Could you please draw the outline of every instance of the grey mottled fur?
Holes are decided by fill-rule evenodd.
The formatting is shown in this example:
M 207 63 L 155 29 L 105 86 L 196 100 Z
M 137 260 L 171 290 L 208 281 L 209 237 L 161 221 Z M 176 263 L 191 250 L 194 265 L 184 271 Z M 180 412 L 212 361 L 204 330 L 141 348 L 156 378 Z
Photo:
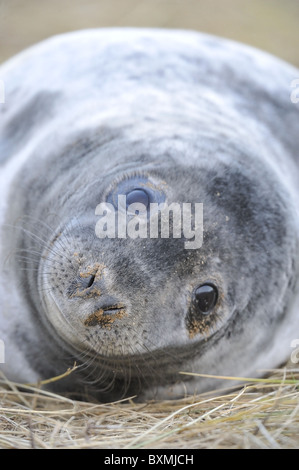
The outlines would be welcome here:
M 0 366 L 11 379 L 28 382 L 51 377 L 62 373 L 76 361 L 80 367 L 67 378 L 55 383 L 56 390 L 78 394 L 91 393 L 103 400 L 136 393 L 144 397 L 173 397 L 221 386 L 225 382 L 179 375 L 179 371 L 241 376 L 260 375 L 259 370 L 276 367 L 289 356 L 291 340 L 298 336 L 298 255 L 299 195 L 298 182 L 299 106 L 290 101 L 291 81 L 299 76 L 298 70 L 274 57 L 242 45 L 194 32 L 128 29 L 103 29 L 82 31 L 54 37 L 13 58 L 0 68 L 6 87 L 6 103 L 0 106 L 0 165 L 0 234 L 1 238 L 0 309 L 0 337 L 5 341 L 6 363 Z M 151 184 L 163 187 L 168 202 L 202 202 L 204 210 L 204 242 L 199 250 L 186 250 L 182 239 L 99 240 L 95 236 L 95 208 L 121 179 L 134 178 L 147 177 Z M 202 319 L 202 329 L 192 336 L 188 328 L 192 292 L 199 284 L 212 281 L 219 288 L 219 301 L 207 320 Z M 106 298 L 126 305 L 126 315 L 106 327 L 85 325 L 84 321 L 93 311 L 102 307 Z M 91 295 L 84 295 L 84 274 L 98 264 L 106 266 Z

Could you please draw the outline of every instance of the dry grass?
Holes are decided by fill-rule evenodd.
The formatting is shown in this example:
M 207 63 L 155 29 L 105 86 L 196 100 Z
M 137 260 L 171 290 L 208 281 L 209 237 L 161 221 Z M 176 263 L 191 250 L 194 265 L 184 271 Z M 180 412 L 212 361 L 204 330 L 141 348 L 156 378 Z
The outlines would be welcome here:
M 132 400 L 107 404 L 98 404 L 74 401 L 30 386 L 21 392 L 16 385 L 3 378 L 0 381 L 0 448 L 81 448 L 130 449 L 148 448 L 156 449 L 249 448 L 295 448 L 299 446 L 299 369 L 283 369 L 275 370 L 266 380 L 247 382 L 237 390 L 217 395 L 205 394 L 174 401 L 155 402 L 140 404 Z

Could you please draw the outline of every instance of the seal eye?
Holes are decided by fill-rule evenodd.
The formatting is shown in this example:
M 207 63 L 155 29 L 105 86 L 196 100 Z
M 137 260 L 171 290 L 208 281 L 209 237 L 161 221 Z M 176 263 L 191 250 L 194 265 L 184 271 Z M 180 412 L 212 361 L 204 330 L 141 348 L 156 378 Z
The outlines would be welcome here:
M 205 284 L 198 287 L 195 292 L 194 304 L 196 308 L 200 313 L 205 315 L 209 313 L 215 307 L 218 297 L 218 290 L 214 285 L 210 284 Z
M 147 208 L 149 204 L 149 195 L 142 189 L 137 188 L 129 192 L 126 196 L 126 203 L 127 207 L 132 204 L 135 203 L 140 203 L 142 204 Z
M 127 210 L 130 205 L 137 204 L 142 204 L 142 209 L 141 211 L 145 217 L 145 211 L 148 217 L 150 215 L 149 210 L 150 203 L 157 203 L 159 204 L 165 202 L 166 196 L 162 189 L 155 184 L 154 182 L 143 176 L 130 177 L 128 176 L 122 180 L 112 189 L 104 195 L 106 202 L 111 204 L 120 212 L 125 212 L 130 215 L 134 215 L 138 211 L 132 209 L 132 213 L 128 213 Z

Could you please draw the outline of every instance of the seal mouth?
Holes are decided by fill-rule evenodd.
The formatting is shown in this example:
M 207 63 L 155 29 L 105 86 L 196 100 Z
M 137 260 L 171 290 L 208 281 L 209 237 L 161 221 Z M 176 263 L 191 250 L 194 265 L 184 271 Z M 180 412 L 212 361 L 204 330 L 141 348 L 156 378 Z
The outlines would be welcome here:
M 85 326 L 90 327 L 99 325 L 99 326 L 110 329 L 115 320 L 123 318 L 127 314 L 125 305 L 118 303 L 119 304 L 105 305 L 103 306 L 88 316 L 84 323 Z
M 121 310 L 125 309 L 125 306 L 117 304 L 118 305 L 103 306 L 102 309 L 105 315 L 108 311 L 108 314 L 116 313 Z

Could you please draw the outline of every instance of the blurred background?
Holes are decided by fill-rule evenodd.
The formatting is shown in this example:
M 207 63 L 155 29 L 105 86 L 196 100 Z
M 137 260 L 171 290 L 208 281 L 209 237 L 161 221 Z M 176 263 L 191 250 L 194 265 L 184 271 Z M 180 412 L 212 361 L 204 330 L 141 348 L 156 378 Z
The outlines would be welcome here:
M 52 35 L 77 29 L 114 26 L 155 27 L 189 29 L 198 30 L 237 40 L 265 50 L 299 66 L 299 0 L 85 0 L 0 0 L 0 63 L 28 46 Z

